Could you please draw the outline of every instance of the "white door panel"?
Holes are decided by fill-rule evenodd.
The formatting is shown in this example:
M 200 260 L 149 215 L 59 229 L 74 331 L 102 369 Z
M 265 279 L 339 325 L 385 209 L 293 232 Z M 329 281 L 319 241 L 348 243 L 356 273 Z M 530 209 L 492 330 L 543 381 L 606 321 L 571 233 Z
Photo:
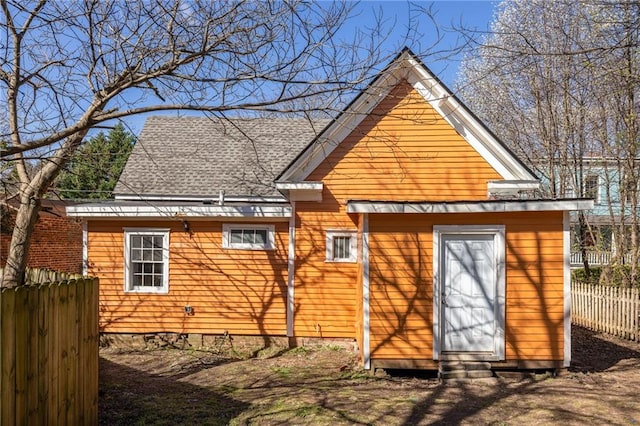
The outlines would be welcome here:
M 494 236 L 490 234 L 478 235 L 443 235 L 441 252 L 443 280 L 441 284 L 442 316 L 442 340 L 444 352 L 493 352 L 496 328 L 495 313 L 496 266 L 494 254 Z

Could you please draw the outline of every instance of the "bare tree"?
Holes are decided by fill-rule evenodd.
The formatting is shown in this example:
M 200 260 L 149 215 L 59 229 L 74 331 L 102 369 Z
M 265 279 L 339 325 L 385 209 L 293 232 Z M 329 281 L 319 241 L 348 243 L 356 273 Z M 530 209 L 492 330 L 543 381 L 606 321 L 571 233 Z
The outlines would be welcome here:
M 609 209 L 609 223 L 613 224 L 614 236 L 620 256 L 631 247 L 632 259 L 632 280 L 637 274 L 638 250 L 638 122 L 639 61 L 640 2 L 627 0 L 611 1 L 569 1 L 518 0 L 501 2 L 490 32 L 479 41 L 474 52 L 464 61 L 458 85 L 464 99 L 493 128 L 544 178 L 547 196 L 558 198 L 569 194 L 583 197 L 592 195 L 587 176 L 596 168 L 604 170 L 601 179 L 617 182 L 604 182 L 604 200 Z M 577 236 L 594 235 L 594 229 L 587 215 L 579 214 Z M 587 271 L 585 238 L 579 238 Z M 621 202 L 620 210 L 611 207 Z
M 40 200 L 91 129 L 122 117 L 162 110 L 195 110 L 210 114 L 272 112 L 307 113 L 320 95 L 338 107 L 338 95 L 348 95 L 361 88 L 373 69 L 384 60 L 377 46 L 384 40 L 384 32 L 375 27 L 368 33 L 358 32 L 349 40 L 340 32 L 353 6 L 345 2 L 267 1 L 153 0 L 97 1 L 0 0 L 3 18 L 0 22 L 0 83 L 7 109 L 1 120 L 0 157 L 14 168 L 18 183 L 19 206 L 2 283 L 3 288 L 21 285 L 32 231 L 38 216 Z

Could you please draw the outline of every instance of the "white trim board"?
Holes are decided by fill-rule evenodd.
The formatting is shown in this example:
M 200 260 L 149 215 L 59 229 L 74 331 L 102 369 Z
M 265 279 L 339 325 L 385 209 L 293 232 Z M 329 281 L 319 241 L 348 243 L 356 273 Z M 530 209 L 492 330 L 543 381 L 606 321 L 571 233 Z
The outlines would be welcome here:
M 563 275 L 564 321 L 563 327 L 564 327 L 563 345 L 564 349 L 563 360 L 563 366 L 567 368 L 570 367 L 571 359 L 571 281 L 570 258 L 571 245 L 570 236 L 571 221 L 569 212 L 565 212 L 563 216 Z
M 223 217 L 241 218 L 245 217 L 254 218 L 290 218 L 292 210 L 290 206 L 266 206 L 246 205 L 242 206 L 196 205 L 184 206 L 176 205 L 164 206 L 142 205 L 131 205 L 105 204 L 67 206 L 67 216 L 78 217 L 127 218 L 175 218 L 179 219 L 200 217 L 204 218 Z
M 362 240 L 362 245 L 363 301 L 362 299 L 363 307 L 363 349 L 362 347 L 364 365 L 364 369 L 369 370 L 371 367 L 370 331 L 370 273 L 369 230 L 369 218 L 367 213 L 361 216 L 363 221 Z
M 449 202 L 396 202 L 374 201 L 347 201 L 347 213 L 464 213 L 488 213 L 534 211 L 560 211 L 585 210 L 593 208 L 593 200 L 576 199 L 572 200 L 521 200 L 487 201 Z
M 82 220 L 82 274 L 86 277 L 88 274 L 89 267 L 88 252 L 88 224 L 86 220 Z
M 495 310 L 495 321 L 494 352 L 490 354 L 479 354 L 471 353 L 467 355 L 463 354 L 459 359 L 468 359 L 490 361 L 505 360 L 506 294 L 506 241 L 504 225 L 434 225 L 433 230 L 433 360 L 439 360 L 443 358 L 441 351 L 442 345 L 441 335 L 443 330 L 441 321 L 443 301 L 441 295 L 442 280 L 441 261 L 440 257 L 441 251 L 441 240 L 444 235 L 494 235 L 494 258 L 496 267 Z

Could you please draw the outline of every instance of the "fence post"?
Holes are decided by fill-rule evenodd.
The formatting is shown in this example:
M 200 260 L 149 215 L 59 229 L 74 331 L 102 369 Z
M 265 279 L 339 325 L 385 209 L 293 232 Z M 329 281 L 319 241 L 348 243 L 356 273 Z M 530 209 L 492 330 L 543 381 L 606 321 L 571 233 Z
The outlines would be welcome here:
M 0 327 L 0 340 L 2 343 L 0 346 L 0 391 L 1 398 L 0 409 L 0 423 L 4 425 L 11 425 L 15 424 L 15 364 L 16 360 L 15 345 L 15 289 L 0 290 L 0 312 L 2 317 Z

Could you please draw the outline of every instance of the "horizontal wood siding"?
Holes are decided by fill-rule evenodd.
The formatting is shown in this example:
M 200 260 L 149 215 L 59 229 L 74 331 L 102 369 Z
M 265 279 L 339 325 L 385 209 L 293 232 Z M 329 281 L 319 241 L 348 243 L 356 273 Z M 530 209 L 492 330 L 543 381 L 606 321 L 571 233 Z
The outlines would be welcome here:
M 326 230 L 331 229 L 358 229 L 358 217 L 346 214 L 345 203 L 351 199 L 401 200 L 457 200 L 486 199 L 487 181 L 501 178 L 497 172 L 443 119 L 436 112 L 405 80 L 396 87 L 352 133 L 307 177 L 308 181 L 322 181 L 324 185 L 322 202 L 297 202 L 296 207 L 296 227 L 295 334 L 301 336 L 356 337 L 358 323 L 361 319 L 361 294 L 358 289 L 358 265 L 354 263 L 331 263 L 325 261 Z M 399 268 L 394 273 L 403 273 Z
M 190 233 L 184 231 L 180 222 L 106 222 L 89 222 L 88 250 L 90 273 L 100 277 L 101 330 L 108 332 L 142 333 L 151 332 L 200 333 L 224 333 L 252 335 L 286 335 L 286 307 L 288 223 L 275 223 L 275 250 L 231 250 L 222 248 L 222 222 L 190 221 Z M 148 294 L 126 293 L 124 289 L 124 227 L 141 228 L 170 228 L 169 279 L 169 294 Z M 193 315 L 184 315 L 184 305 L 193 307 Z
M 506 360 L 561 360 L 563 355 L 564 300 L 563 295 L 563 259 L 562 238 L 562 212 L 542 212 L 532 215 L 527 213 L 426 215 L 370 215 L 371 339 L 372 359 L 418 359 L 431 358 L 433 351 L 433 225 L 505 224 L 506 230 Z
M 395 88 L 327 158 L 307 179 L 311 181 L 323 181 L 325 185 L 324 198 L 325 202 L 336 202 L 341 205 L 349 199 L 396 200 L 468 200 L 487 199 L 487 181 L 501 179 L 499 175 L 408 83 L 404 81 Z
M 338 229 L 358 231 L 357 219 L 344 213 L 314 211 L 317 203 L 296 203 L 296 263 L 294 332 L 296 336 L 356 338 L 356 312 L 359 301 L 357 288 L 359 263 L 326 262 L 326 231 Z

